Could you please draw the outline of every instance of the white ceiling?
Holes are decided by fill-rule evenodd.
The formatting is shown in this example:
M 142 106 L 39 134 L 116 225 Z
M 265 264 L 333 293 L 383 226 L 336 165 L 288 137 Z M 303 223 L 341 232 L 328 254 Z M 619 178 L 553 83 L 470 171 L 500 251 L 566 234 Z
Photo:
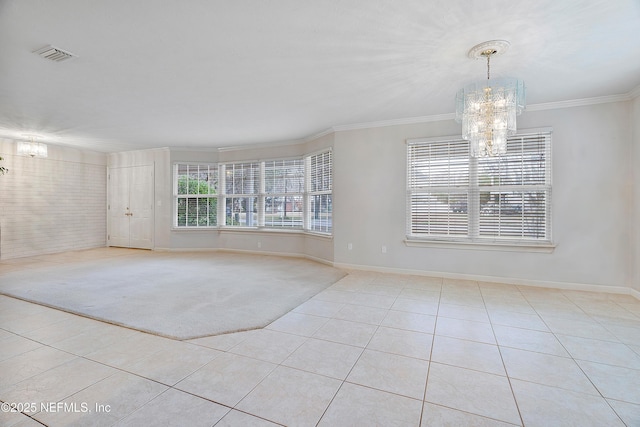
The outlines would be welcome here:
M 343 125 L 447 114 L 453 113 L 455 92 L 466 84 L 486 77 L 486 63 L 466 58 L 470 47 L 491 39 L 507 39 L 512 45 L 506 54 L 492 59 L 492 77 L 511 76 L 525 80 L 528 105 L 629 93 L 640 85 L 640 1 L 636 0 L 434 0 L 0 0 L 0 137 L 21 138 L 24 133 L 40 134 L 45 141 L 88 148 L 106 152 L 157 147 L 219 147 L 297 140 Z M 31 52 L 48 44 L 73 52 L 78 58 L 58 63 L 44 59 Z

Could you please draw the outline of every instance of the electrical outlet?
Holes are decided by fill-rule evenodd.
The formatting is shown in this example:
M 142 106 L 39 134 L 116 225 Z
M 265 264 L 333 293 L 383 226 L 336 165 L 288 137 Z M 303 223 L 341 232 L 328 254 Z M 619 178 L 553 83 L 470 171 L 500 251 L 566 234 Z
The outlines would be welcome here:
M 387 249 L 386 245 L 382 245 L 381 250 L 382 253 L 385 254 L 387 253 Z
M 261 242 L 258 242 L 257 244 L 258 248 L 261 248 Z
M 348 250 L 352 250 L 353 248 L 353 247 L 352 243 L 348 243 Z

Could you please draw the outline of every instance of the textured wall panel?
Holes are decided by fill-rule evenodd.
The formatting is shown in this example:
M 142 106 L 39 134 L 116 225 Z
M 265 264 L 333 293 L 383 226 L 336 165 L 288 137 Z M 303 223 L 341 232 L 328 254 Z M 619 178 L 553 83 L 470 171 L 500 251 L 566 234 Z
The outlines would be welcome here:
M 65 153 L 65 149 L 59 149 L 55 156 L 43 159 L 17 156 L 0 152 L 0 156 L 4 157 L 3 164 L 10 172 L 0 177 L 0 259 L 6 259 L 71 250 L 105 246 L 106 242 L 106 165 L 95 161 L 95 155 L 84 156 L 76 151 Z

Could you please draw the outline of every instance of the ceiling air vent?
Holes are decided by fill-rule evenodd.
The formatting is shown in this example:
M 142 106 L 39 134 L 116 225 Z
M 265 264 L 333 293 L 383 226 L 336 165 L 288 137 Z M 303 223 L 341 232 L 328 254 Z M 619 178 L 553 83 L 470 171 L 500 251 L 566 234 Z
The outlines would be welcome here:
M 37 54 L 46 59 L 53 60 L 51 61 L 59 62 L 67 60 L 76 57 L 76 55 L 58 48 L 49 45 L 44 47 L 33 52 Z

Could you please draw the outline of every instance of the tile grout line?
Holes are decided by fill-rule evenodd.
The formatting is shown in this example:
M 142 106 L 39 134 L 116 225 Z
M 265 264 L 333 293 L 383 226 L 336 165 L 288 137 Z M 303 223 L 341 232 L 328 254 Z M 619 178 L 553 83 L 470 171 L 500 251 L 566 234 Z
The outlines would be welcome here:
M 170 390 L 175 390 L 182 393 L 186 393 L 199 398 L 224 406 L 230 407 L 220 402 L 217 402 L 187 391 L 176 388 L 175 387 L 181 380 L 172 385 L 163 383 L 163 382 L 128 370 L 122 367 L 114 366 L 108 363 L 92 359 L 84 355 L 77 354 L 73 352 L 58 348 L 53 345 L 56 343 L 47 344 L 21 335 L 14 332 L 7 331 L 28 340 L 39 343 L 42 347 L 46 347 L 66 353 L 75 357 L 71 360 L 52 367 L 42 372 L 33 375 L 20 381 L 21 382 L 50 371 L 77 359 L 81 359 L 107 367 L 116 371 L 70 394 L 60 399 L 60 401 L 64 401 L 89 388 L 121 372 L 167 387 L 167 389 L 152 398 L 131 412 L 118 419 L 120 421 L 136 412 L 153 400 Z M 211 361 L 209 361 L 193 372 L 185 377 L 186 378 Z M 39 423 L 45 425 L 38 420 L 29 416 L 29 414 L 21 413 L 28 416 Z M 152 356 L 163 350 L 158 350 L 150 356 Z M 119 327 L 121 326 L 108 324 L 111 326 Z
M 421 408 L 419 426 L 421 426 L 423 421 L 425 404 L 427 395 L 427 390 L 432 362 L 433 351 L 434 347 L 437 325 L 439 317 L 439 312 L 442 299 L 443 284 L 443 280 L 444 279 L 440 278 L 440 291 L 438 295 L 438 307 L 435 315 L 433 333 L 431 342 L 431 346 L 429 356 L 429 360 L 426 377 Z
M 573 362 L 583 374 L 605 402 L 608 406 L 623 424 L 626 425 L 624 421 L 620 416 L 616 410 L 612 407 L 610 403 L 593 381 L 591 378 L 584 370 L 577 361 L 572 353 L 568 350 L 563 342 L 558 338 L 557 334 L 547 323 L 543 316 L 541 316 L 537 309 L 532 305 L 534 311 L 549 330 L 550 332 L 570 357 Z M 569 297 L 569 300 L 585 314 L 594 321 L 599 324 L 596 319 L 594 319 L 579 306 L 573 301 Z M 563 291 L 562 295 L 568 298 Z M 525 299 L 529 302 L 525 295 L 523 295 Z
M 489 323 L 491 327 L 492 332 L 501 360 L 506 376 L 512 396 L 518 412 L 522 426 L 526 426 L 525 425 L 523 417 L 517 398 L 515 394 L 510 376 L 506 366 L 500 345 L 499 345 L 497 337 L 495 333 L 494 326 L 488 311 L 484 295 L 480 289 L 481 298 L 482 298 L 485 309 L 489 318 Z
M 347 381 L 347 379 L 362 356 L 367 346 L 379 328 L 379 324 L 365 345 L 353 365 L 349 370 L 349 371 L 341 381 L 340 385 L 334 394 L 321 415 L 315 425 L 318 426 L 326 414 L 335 399 L 344 385 Z
M 152 381 L 168 387 L 167 389 L 151 399 L 140 407 L 132 412 L 133 413 L 137 411 L 159 396 L 171 389 L 192 395 L 200 398 L 206 400 L 219 404 L 219 403 L 194 394 L 186 391 L 175 388 L 173 387 L 181 381 L 179 381 L 172 386 L 143 376 L 126 370 L 122 368 L 118 368 L 89 358 L 85 356 L 75 354 L 69 351 L 64 350 L 54 347 L 55 343 L 51 344 L 46 344 L 42 343 L 42 345 L 48 347 L 56 349 L 61 351 L 95 363 L 101 364 L 117 370 L 128 373 L 132 375 Z M 432 358 L 434 347 L 435 337 L 435 333 L 439 318 L 442 317 L 446 317 L 440 315 L 440 311 L 442 302 L 443 289 L 441 284 L 440 288 L 438 304 L 438 308 L 435 316 L 433 333 L 431 343 L 431 348 L 429 356 L 429 362 L 427 370 L 427 378 L 425 382 L 425 388 L 423 394 L 423 404 L 421 410 L 420 421 L 421 423 L 423 418 L 424 412 L 424 402 L 426 402 L 426 387 L 428 383 L 430 370 L 432 362 Z M 577 364 L 583 374 L 588 378 L 590 382 L 598 392 L 601 398 L 606 400 L 609 406 L 614 412 L 618 418 L 622 419 L 613 408 L 606 398 L 595 385 L 591 379 L 586 373 L 582 368 L 577 362 L 583 359 L 577 359 L 568 351 L 563 343 L 558 339 L 558 335 L 553 331 L 549 328 L 547 323 L 538 312 L 538 310 L 534 307 L 529 304 L 536 315 L 547 328 L 548 328 L 550 335 L 554 337 L 558 341 L 560 345 L 567 353 L 569 358 L 574 361 L 575 364 Z M 489 316 L 489 322 L 491 326 L 494 339 L 498 348 L 501 358 L 502 364 L 509 382 L 512 394 L 514 398 L 517 408 L 520 413 L 520 409 L 515 396 L 511 382 L 511 378 L 507 372 L 506 367 L 502 353 L 501 347 L 498 343 L 497 338 L 495 333 L 494 324 Z M 588 312 L 579 305 L 568 296 L 563 294 L 572 304 L 576 306 L 592 321 L 596 324 L 598 324 L 608 331 L 608 328 L 593 315 Z M 367 346 L 371 343 L 372 339 L 382 326 L 380 322 L 376 326 L 375 330 L 365 346 L 362 349 L 359 356 L 347 375 L 348 376 L 352 371 L 358 361 L 361 357 L 365 350 L 367 350 Z M 351 384 L 356 384 L 346 380 L 346 376 L 340 384 L 340 385 L 320 418 L 319 422 L 324 416 L 329 407 L 334 400 L 341 389 L 345 382 L 349 382 Z M 483 302 L 485 313 L 486 311 L 488 315 L 487 300 L 484 298 L 489 296 L 489 294 L 485 295 L 480 288 L 480 293 Z M 24 336 L 7 330 L 7 332 L 34 342 L 41 343 L 38 341 Z M 400 396 L 409 397 L 396 393 L 388 392 L 376 388 L 365 386 L 361 386 L 375 390 L 382 391 L 386 393 L 389 393 Z M 309 336 L 304 336 L 305 340 L 296 348 L 298 348 L 308 341 L 313 338 Z M 618 338 L 618 341 L 635 353 L 637 353 L 636 351 L 629 347 L 629 345 L 621 342 Z M 530 302 L 525 295 L 518 289 L 520 293 L 523 297 L 525 301 Z M 236 343 L 231 349 L 221 351 L 227 353 L 236 346 L 241 343 Z M 92 386 L 90 385 L 80 390 L 75 392 L 71 394 L 71 396 L 78 393 L 86 388 Z M 233 408 L 230 409 L 235 410 L 254 416 L 255 415 Z M 456 410 L 469 413 L 473 415 L 478 415 L 469 412 L 454 408 L 451 408 Z M 392 311 L 392 308 L 387 308 L 387 313 L 385 317 Z M 261 380 L 259 384 L 273 372 L 273 369 L 266 377 Z M 277 332 L 287 334 L 291 333 L 280 331 L 275 331 Z M 398 301 L 399 295 L 397 295 L 394 301 Z M 280 366 L 284 366 L 281 362 L 276 365 Z M 608 364 L 600 362 L 592 362 L 595 363 L 599 363 L 603 364 L 608 365 Z M 47 371 L 57 368 L 55 367 L 47 369 Z M 447 407 L 449 406 L 439 404 L 439 406 Z M 107 378 L 117 373 L 113 372 L 110 376 L 106 377 Z M 406 289 L 406 285 L 407 284 L 403 285 L 403 289 Z M 195 370 L 197 371 L 203 367 L 202 366 Z M 93 384 L 95 384 L 105 379 L 102 379 Z M 126 417 L 131 415 L 131 413 L 124 416 Z M 118 325 L 113 325 L 117 327 L 123 327 Z M 528 381 L 537 384 L 542 384 L 530 381 Z M 229 407 L 230 406 L 220 404 L 223 406 Z M 358 323 L 367 323 L 365 322 L 355 322 Z M 521 421 L 522 421 L 522 415 L 520 414 Z M 307 372 L 311 372 L 302 370 L 300 371 Z M 247 395 L 253 391 L 252 389 Z M 617 337 L 618 337 L 614 333 L 613 335 Z M 294 352 L 297 350 L 293 350 L 292 354 Z M 612 366 L 618 366 L 616 365 L 609 365 Z M 323 315 L 318 317 L 324 317 Z M 600 341 L 606 341 L 605 339 Z M 395 354 L 394 352 L 389 354 Z M 296 369 L 295 367 L 290 369 Z M 332 376 L 327 378 L 333 378 Z M 245 396 L 241 400 L 247 397 Z M 296 334 L 290 334 L 293 335 L 298 335 Z M 522 329 L 527 329 L 526 327 Z M 573 336 L 572 334 L 568 336 Z M 219 351 L 221 350 L 213 349 Z M 541 354 L 546 354 L 545 352 Z M 321 375 L 320 373 L 316 375 Z M 276 367 L 274 370 L 278 368 Z M 259 417 L 263 419 L 265 418 Z M 52 309 L 55 310 L 55 308 Z M 570 314 L 570 312 L 567 313 Z

